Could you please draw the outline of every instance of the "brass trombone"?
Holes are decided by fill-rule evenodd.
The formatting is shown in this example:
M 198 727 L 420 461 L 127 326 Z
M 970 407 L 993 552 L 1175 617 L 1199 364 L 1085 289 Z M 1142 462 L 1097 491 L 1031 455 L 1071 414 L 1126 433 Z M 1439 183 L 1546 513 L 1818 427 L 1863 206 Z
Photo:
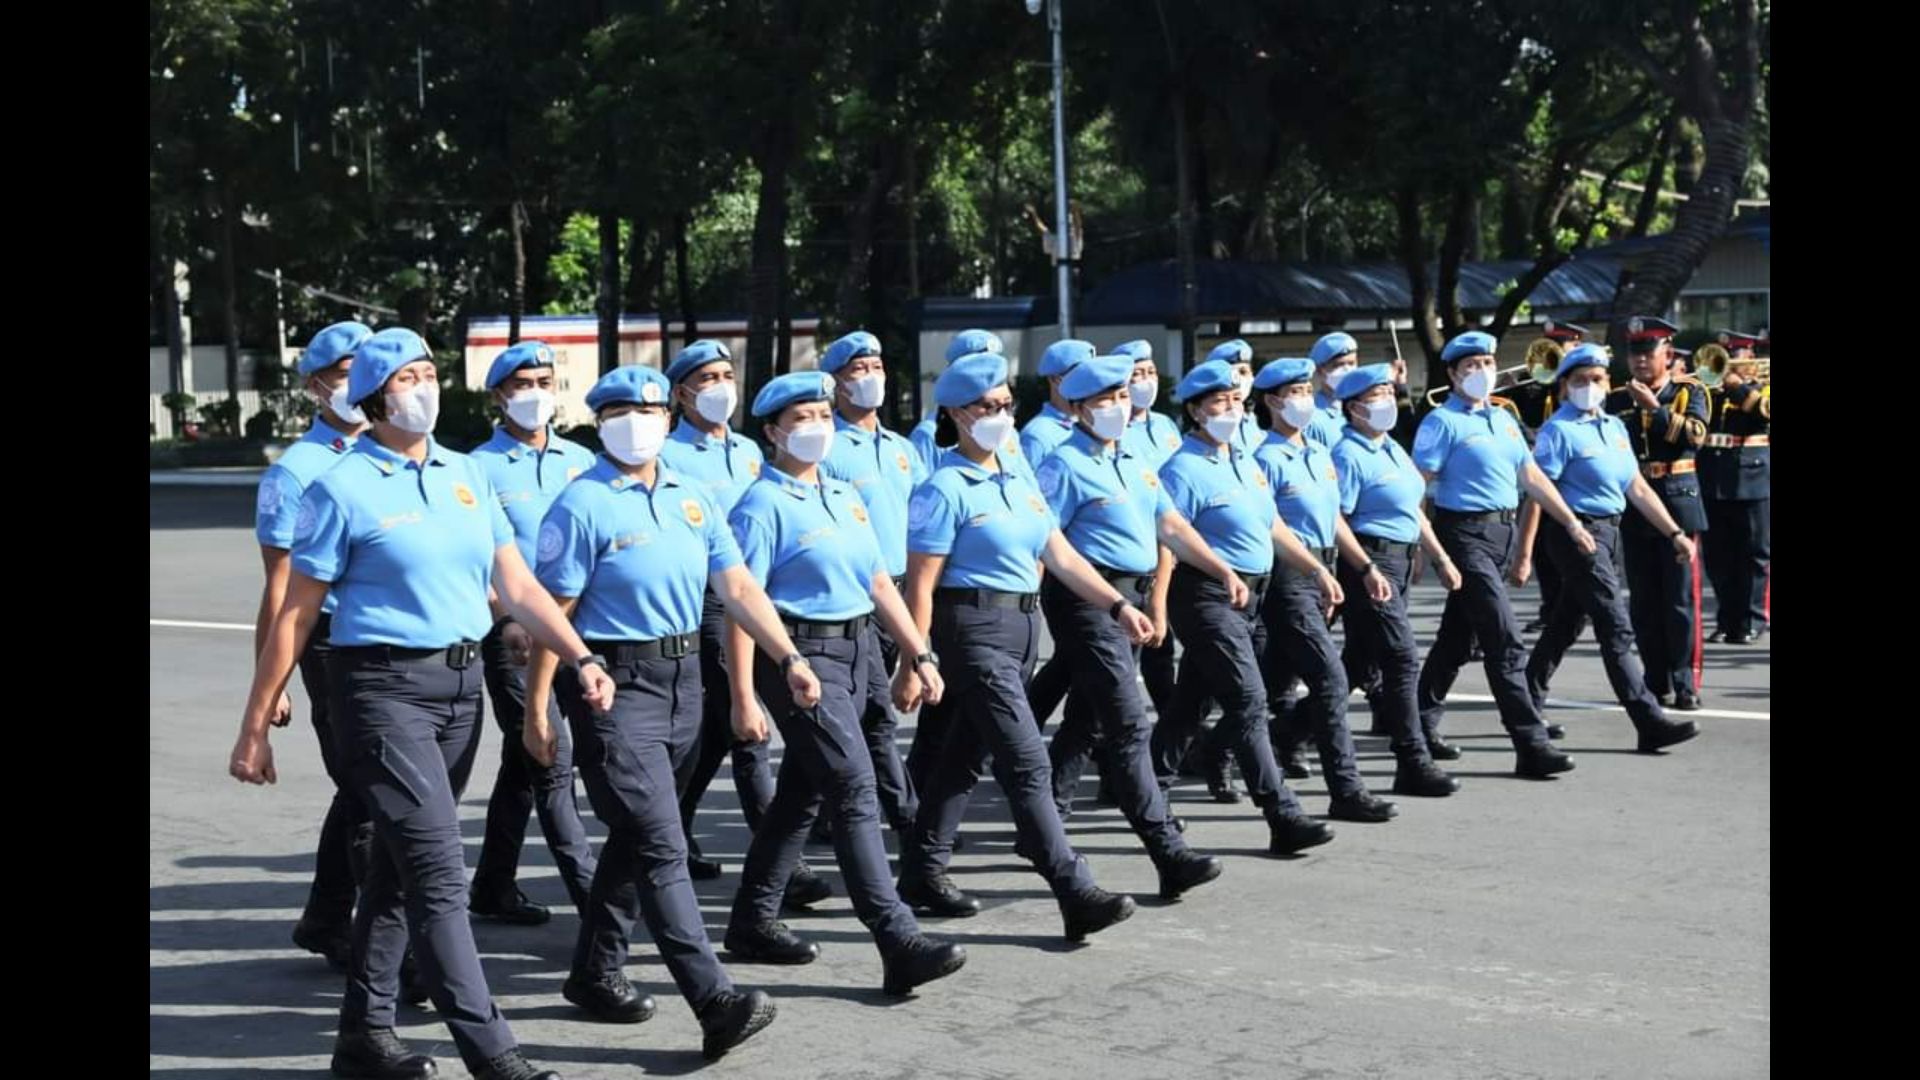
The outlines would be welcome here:
M 1543 337 L 1529 344 L 1524 364 L 1497 370 L 1494 377 L 1496 387 L 1501 376 L 1527 372 L 1535 383 L 1551 386 L 1554 382 L 1559 363 L 1563 359 L 1565 350 L 1558 342 Z M 1451 386 L 1442 386 L 1429 391 L 1425 397 L 1429 407 L 1437 407 L 1444 396 L 1451 391 Z

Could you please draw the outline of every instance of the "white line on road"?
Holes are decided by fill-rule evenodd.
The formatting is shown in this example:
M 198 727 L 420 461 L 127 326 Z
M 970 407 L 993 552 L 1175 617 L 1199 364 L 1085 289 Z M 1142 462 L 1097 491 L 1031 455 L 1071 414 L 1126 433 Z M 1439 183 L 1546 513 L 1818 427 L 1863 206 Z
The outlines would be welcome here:
M 150 627 L 253 632 L 254 626 L 246 624 L 188 621 L 150 618 Z
M 1689 712 L 1678 713 L 1668 709 L 1670 715 L 1682 719 L 1697 716 L 1701 717 L 1769 721 L 1770 713 L 1713 709 L 1702 709 Z M 1547 698 L 1548 708 L 1624 713 L 1625 709 L 1620 705 Z M 1447 699 L 1482 703 L 1496 701 L 1493 697 L 1485 695 L 1450 693 Z

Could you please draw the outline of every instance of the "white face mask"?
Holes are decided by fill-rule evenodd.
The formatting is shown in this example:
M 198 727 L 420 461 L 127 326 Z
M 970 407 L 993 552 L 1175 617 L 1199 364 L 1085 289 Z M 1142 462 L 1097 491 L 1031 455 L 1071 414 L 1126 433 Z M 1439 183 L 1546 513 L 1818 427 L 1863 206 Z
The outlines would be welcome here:
M 440 402 L 439 388 L 436 382 L 428 381 L 404 393 L 384 395 L 389 422 L 403 430 L 417 434 L 430 434 L 437 420 Z
M 1254 379 L 1250 373 L 1243 375 L 1236 375 L 1234 379 L 1234 384 L 1242 393 L 1243 400 L 1251 393 L 1253 385 Z
M 624 464 L 632 466 L 644 465 L 656 458 L 666 439 L 668 428 L 667 417 L 661 414 L 629 412 L 607 420 L 600 425 L 600 435 L 603 446 L 610 455 Z
M 990 451 L 997 450 L 1006 442 L 1014 427 L 1014 420 L 1010 411 L 982 417 L 975 421 L 968 430 L 969 437 L 982 449 Z
M 1159 387 L 1158 379 L 1137 381 L 1130 383 L 1130 387 L 1133 407 L 1137 410 L 1149 410 L 1156 400 Z
M 507 398 L 505 402 L 505 411 L 508 418 L 522 430 L 529 431 L 544 429 L 553 419 L 556 408 L 556 397 L 551 391 L 532 389 Z
M 1398 411 L 1396 403 L 1392 401 L 1374 401 L 1366 404 L 1366 424 L 1377 433 L 1390 432 L 1397 421 Z
M 1356 369 L 1356 365 L 1348 365 L 1336 366 L 1327 370 L 1324 375 L 1323 380 L 1325 391 L 1329 396 L 1336 394 L 1341 383 L 1345 376 Z
M 1217 442 L 1230 443 L 1239 431 L 1243 416 L 1242 412 L 1236 409 L 1224 413 L 1208 416 L 1204 422 L 1205 431 Z
M 1129 419 L 1127 406 L 1113 404 L 1087 410 L 1087 425 L 1095 435 L 1104 440 L 1111 441 L 1118 440 L 1124 435 Z
M 1492 375 L 1488 368 L 1476 368 L 1461 380 L 1460 390 L 1471 401 L 1484 401 L 1490 394 L 1492 387 Z
M 727 382 L 711 386 L 699 392 L 695 398 L 695 407 L 700 416 L 710 424 L 727 424 L 738 405 L 738 392 L 736 383 Z
M 861 409 L 874 409 L 879 407 L 884 400 L 885 386 L 884 374 L 874 373 L 852 380 L 846 384 L 847 400 L 855 407 Z
M 366 422 L 365 414 L 360 408 L 347 402 L 348 385 L 347 381 L 343 381 L 332 390 L 324 405 L 337 418 L 351 425 L 358 425 Z
M 1570 389 L 1567 396 L 1568 401 L 1581 411 L 1592 411 L 1600 407 L 1606 395 L 1606 390 L 1597 383 L 1587 383 Z
M 793 457 L 806 464 L 817 464 L 827 456 L 833 444 L 835 433 L 834 425 L 827 421 L 812 421 L 799 424 L 786 434 L 784 449 Z
M 1288 426 L 1297 430 L 1303 429 L 1309 424 L 1317 409 L 1311 397 L 1291 396 L 1284 399 L 1280 414 L 1281 418 Z

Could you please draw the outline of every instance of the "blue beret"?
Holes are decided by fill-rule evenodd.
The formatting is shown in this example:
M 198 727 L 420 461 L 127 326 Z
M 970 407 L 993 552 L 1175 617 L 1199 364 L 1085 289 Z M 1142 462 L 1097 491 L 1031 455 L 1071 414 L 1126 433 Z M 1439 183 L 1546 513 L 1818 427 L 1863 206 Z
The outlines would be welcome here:
M 1144 339 L 1136 339 L 1121 344 L 1113 350 L 1113 355 L 1125 356 L 1137 363 L 1141 361 L 1149 361 L 1153 359 L 1153 351 L 1151 343 Z
M 1232 363 L 1226 360 L 1214 359 L 1202 363 L 1186 374 L 1176 387 L 1174 398 L 1176 402 L 1184 403 L 1217 391 L 1236 388 Z
M 775 378 L 760 391 L 752 404 L 751 413 L 757 418 L 771 418 L 791 404 L 832 401 L 835 385 L 832 376 L 820 371 L 795 371 Z
M 965 356 L 951 363 L 937 379 L 934 389 L 935 403 L 941 407 L 959 407 L 968 405 L 980 400 L 992 389 L 1005 383 L 1008 377 L 1008 365 L 1004 356 L 997 353 L 980 352 Z
M 596 412 L 604 406 L 625 403 L 652 405 L 665 405 L 669 399 L 671 384 L 663 374 L 649 366 L 635 364 L 622 366 L 601 377 L 586 394 L 586 405 Z
M 413 362 L 431 358 L 431 350 L 416 332 L 404 328 L 390 328 L 371 335 L 359 347 L 355 354 L 355 362 L 349 372 L 348 404 L 357 404 L 381 388 L 394 373 Z
M 1254 387 L 1260 391 L 1272 391 L 1290 384 L 1309 382 L 1314 372 L 1314 365 L 1310 360 L 1303 358 L 1281 358 L 1272 361 L 1263 366 L 1255 376 Z
M 1206 362 L 1223 361 L 1229 364 L 1252 363 L 1253 351 L 1250 345 L 1243 340 L 1236 338 L 1221 343 L 1213 348 L 1206 358 Z
M 297 372 L 303 378 L 321 370 L 331 367 L 350 355 L 373 333 L 367 326 L 355 321 L 345 321 L 328 326 L 314 336 L 298 359 Z
M 1038 367 L 1038 373 L 1043 377 L 1063 376 L 1077 366 L 1095 357 L 1096 349 L 1090 342 L 1074 339 L 1065 339 L 1056 342 L 1048 347 L 1043 354 Z
M 1556 371 L 1555 379 L 1563 378 L 1579 368 L 1590 367 L 1608 367 L 1609 360 L 1604 348 L 1594 343 L 1584 343 L 1568 351 Z
M 1067 373 L 1060 386 L 1061 396 L 1070 402 L 1079 401 L 1126 385 L 1132 378 L 1133 360 L 1123 356 L 1108 355 L 1090 358 L 1080 363 Z
M 731 359 L 731 352 L 723 343 L 708 339 L 701 339 L 693 342 L 677 353 L 665 372 L 666 377 L 670 383 L 677 383 L 695 370 L 715 362 Z
M 1343 376 L 1337 388 L 1337 398 L 1344 402 L 1352 399 L 1376 387 L 1393 384 L 1393 375 L 1391 365 L 1383 363 L 1377 363 L 1358 367 Z
M 947 363 L 951 364 L 963 357 L 978 353 L 1004 354 L 1004 344 L 996 334 L 982 329 L 970 329 L 962 331 L 951 340 L 947 347 L 945 357 Z
M 535 340 L 523 340 L 504 351 L 491 365 L 484 383 L 486 389 L 492 390 L 514 372 L 526 367 L 552 367 L 555 362 L 552 349 L 543 342 Z
M 1442 359 L 1444 363 L 1450 364 L 1462 358 L 1478 355 L 1493 355 L 1498 344 L 1492 335 L 1479 331 L 1468 331 L 1457 336 L 1447 343 L 1443 350 Z
M 881 344 L 875 336 L 865 330 L 858 330 L 849 333 L 833 342 L 826 350 L 819 362 L 819 370 L 831 374 L 835 373 L 855 358 L 882 354 Z
M 1351 353 L 1357 353 L 1358 347 L 1356 340 L 1347 333 L 1336 331 L 1322 336 L 1313 346 L 1310 352 L 1310 359 L 1315 367 L 1323 366 L 1334 360 Z

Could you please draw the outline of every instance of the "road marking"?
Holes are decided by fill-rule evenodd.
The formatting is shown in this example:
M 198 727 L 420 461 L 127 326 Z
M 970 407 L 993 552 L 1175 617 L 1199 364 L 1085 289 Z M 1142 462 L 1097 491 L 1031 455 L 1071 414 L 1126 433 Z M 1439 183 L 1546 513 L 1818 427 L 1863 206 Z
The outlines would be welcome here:
M 245 624 L 171 620 L 150 618 L 150 627 L 252 632 L 255 627 Z
M 1683 712 L 1667 709 L 1669 716 L 1676 719 L 1699 717 L 1770 721 L 1770 713 L 1731 710 L 1705 709 Z M 1623 713 L 1625 709 L 1620 705 L 1548 698 L 1547 703 L 1548 708 Z M 1469 702 L 1486 703 L 1496 701 L 1492 696 L 1472 694 L 1449 694 L 1447 699 Z

